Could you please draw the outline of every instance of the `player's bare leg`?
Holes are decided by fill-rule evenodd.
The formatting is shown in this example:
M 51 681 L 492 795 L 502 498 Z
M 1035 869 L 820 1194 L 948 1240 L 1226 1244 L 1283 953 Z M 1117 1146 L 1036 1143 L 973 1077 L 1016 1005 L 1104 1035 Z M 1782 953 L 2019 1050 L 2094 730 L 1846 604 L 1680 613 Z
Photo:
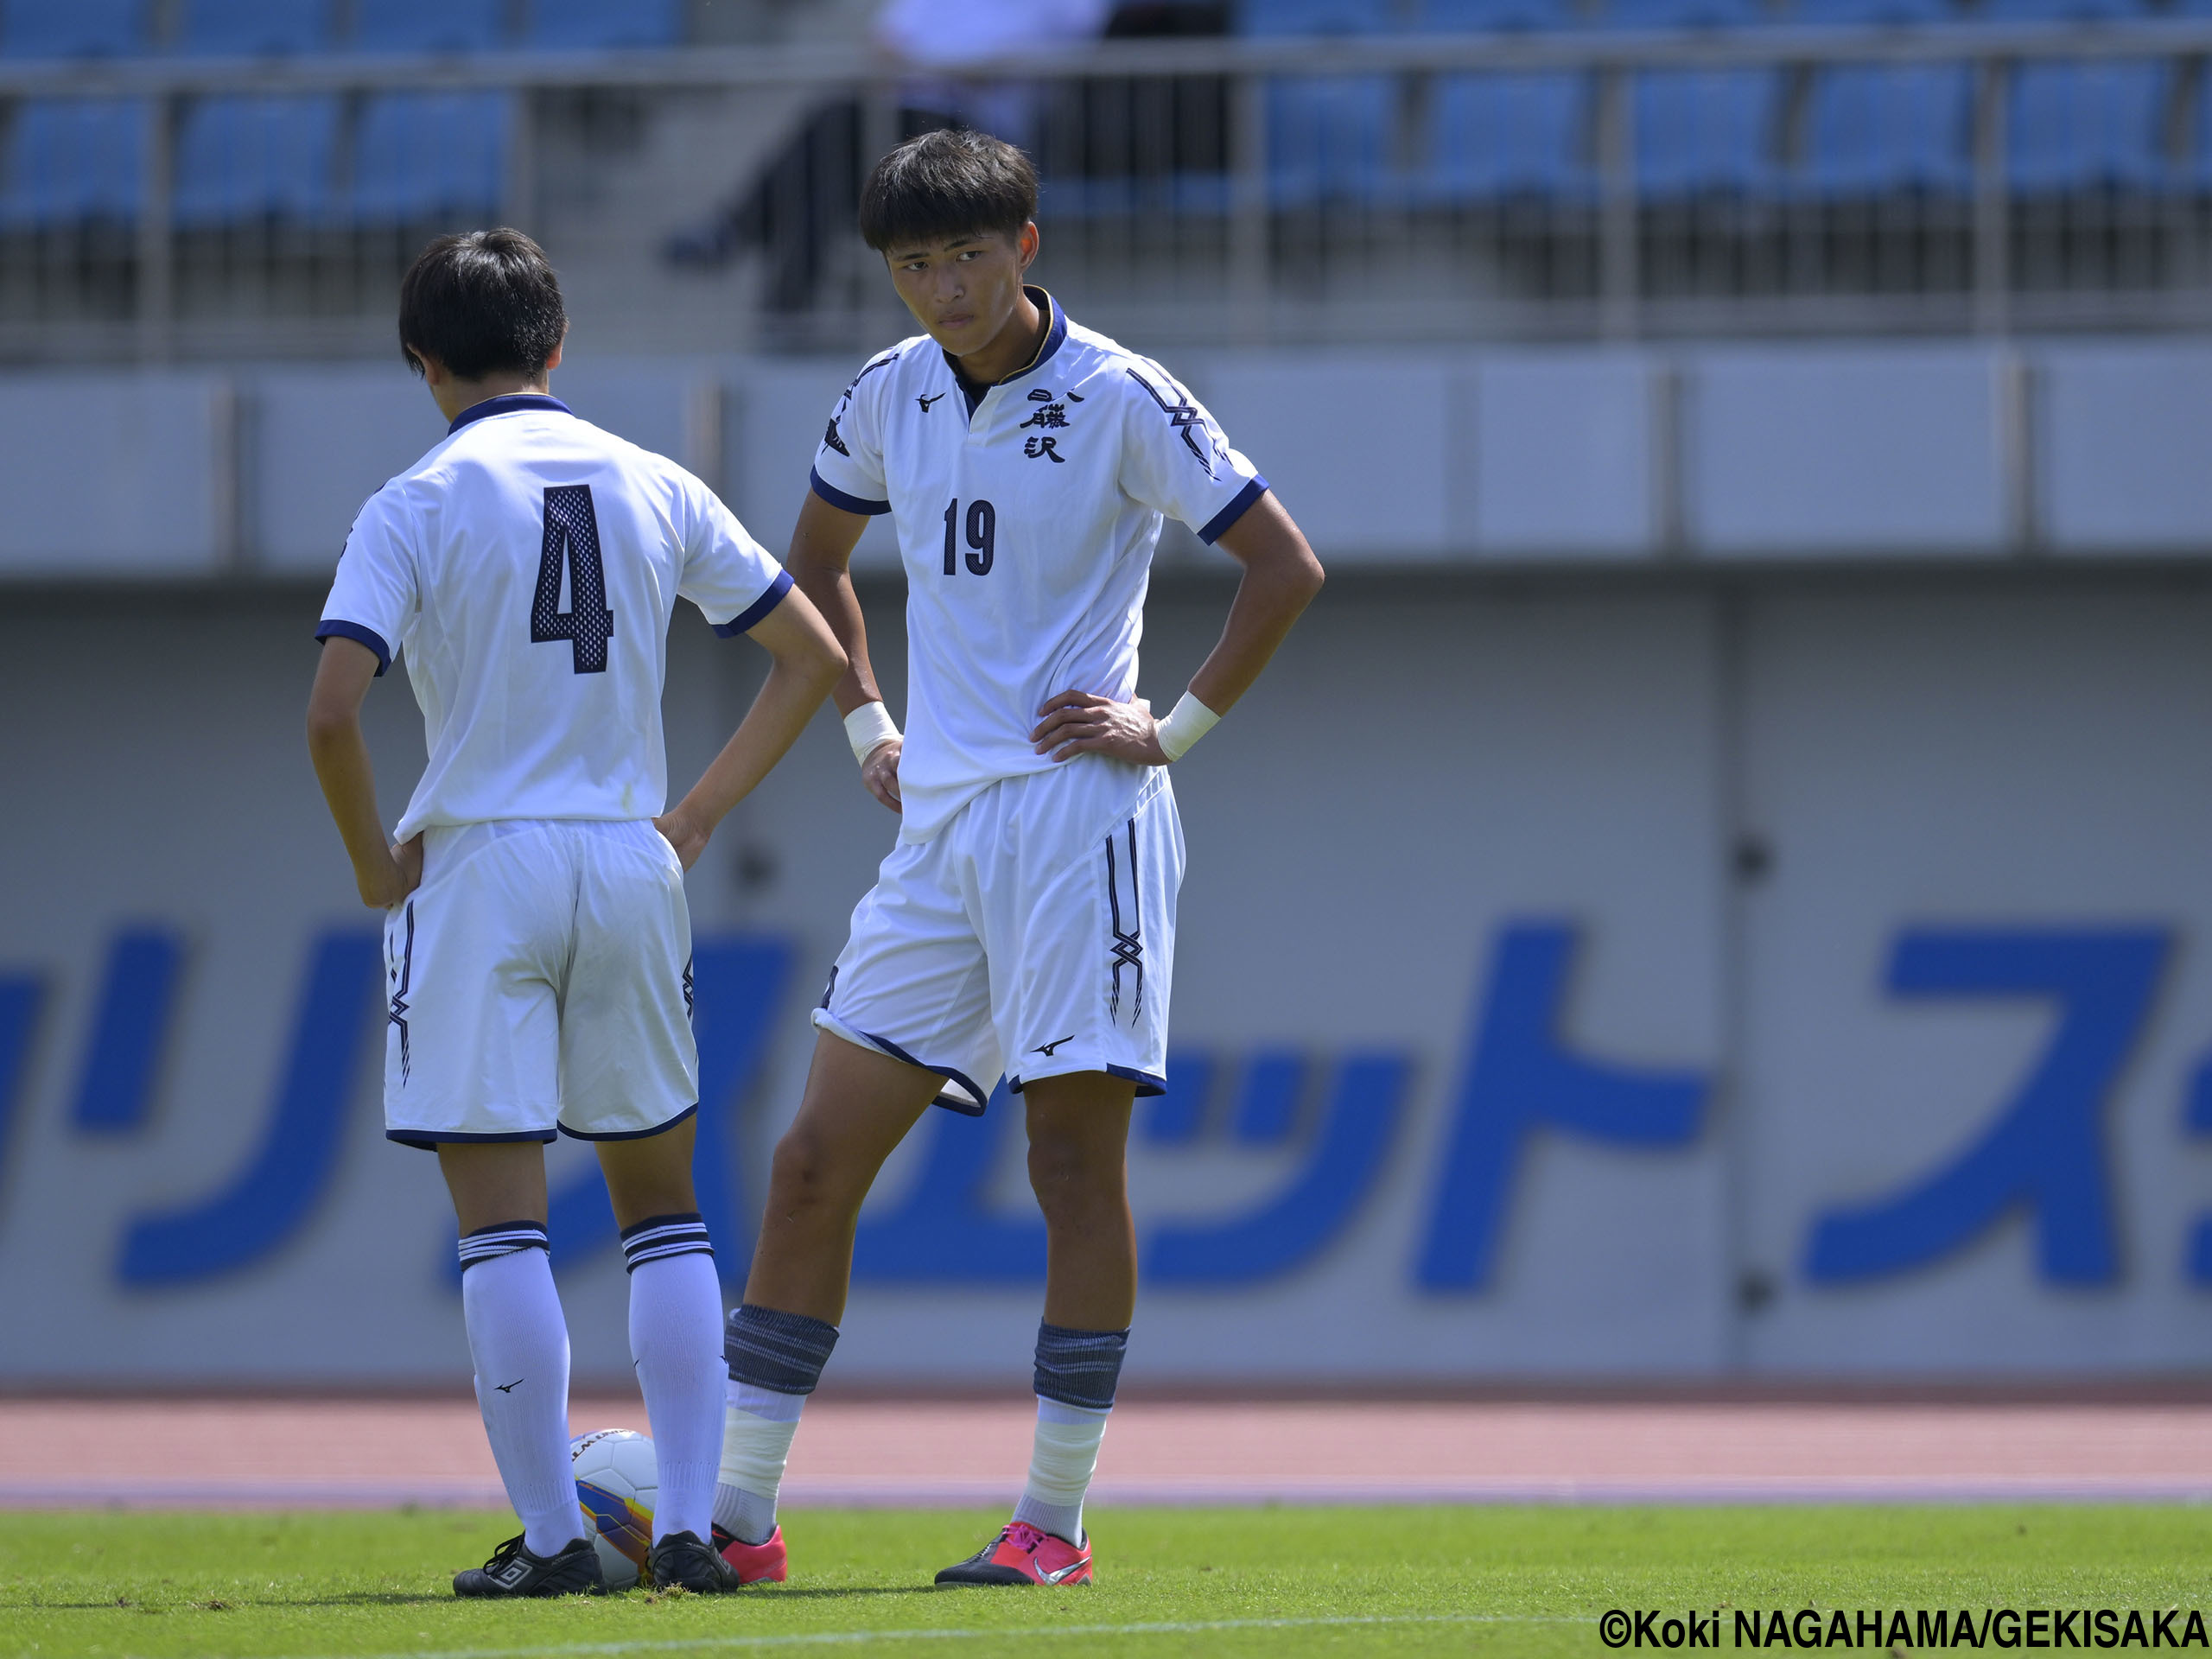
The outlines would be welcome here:
M 820 1033 L 799 1110 L 774 1152 L 760 1234 L 746 1290 L 745 1302 L 835 1325 L 842 1317 L 849 1287 L 853 1237 L 861 1206 L 881 1167 L 943 1088 L 943 1078 L 823 1031 Z
M 743 1303 L 728 1319 L 725 1344 L 728 1381 L 719 1484 L 715 1499 L 715 1540 L 727 1560 L 747 1580 L 784 1579 L 786 1556 L 774 1516 L 777 1492 L 802 1408 L 834 1345 L 849 1291 L 854 1235 L 861 1206 L 883 1164 L 938 1095 L 944 1081 L 937 1076 L 824 1032 L 820 1034 L 799 1111 L 775 1151 L 762 1226 Z
M 1031 1184 L 1046 1222 L 1047 1293 L 1035 1359 L 1038 1415 L 1032 1462 L 1023 1496 L 1009 1524 L 976 1555 L 938 1573 L 939 1585 L 1070 1585 L 1090 1582 L 1093 1567 L 1081 1515 L 1114 1396 L 1135 1305 L 1136 1271 L 1135 1236 L 1127 1195 L 1125 1150 L 1135 1086 L 1129 1081 L 1096 1071 L 1033 1080 L 1025 1088 Z
M 1126 1149 L 1135 1093 L 1134 1083 L 1103 1072 L 1081 1072 L 1034 1080 L 1024 1090 L 1029 1143 L 1028 1172 L 1047 1230 L 1047 1274 L 1044 1317 L 1047 1324 L 1081 1330 L 1123 1330 L 1133 1316 L 1136 1284 L 1136 1246 L 1127 1190 Z

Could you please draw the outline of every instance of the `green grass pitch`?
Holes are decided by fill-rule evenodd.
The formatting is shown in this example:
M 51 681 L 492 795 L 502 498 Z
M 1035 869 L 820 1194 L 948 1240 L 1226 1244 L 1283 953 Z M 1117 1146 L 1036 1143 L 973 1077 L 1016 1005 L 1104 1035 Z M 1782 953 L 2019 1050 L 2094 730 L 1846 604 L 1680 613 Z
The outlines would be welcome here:
M 0 1652 L 55 1656 L 492 1656 L 840 1651 L 978 1655 L 1300 1656 L 1310 1654 L 1599 1654 L 1596 1618 L 1608 1609 L 2045 1607 L 2212 1607 L 2203 1569 L 2212 1558 L 2212 1510 L 2157 1506 L 1586 1508 L 1409 1507 L 1101 1510 L 1092 1518 L 1101 1580 L 1087 1589 L 933 1591 L 933 1570 L 974 1549 L 1001 1516 L 949 1511 L 811 1511 L 787 1516 L 794 1580 L 723 1599 L 644 1593 L 550 1603 L 456 1603 L 448 1591 L 450 1573 L 483 1559 L 512 1521 L 478 1513 L 0 1514 Z

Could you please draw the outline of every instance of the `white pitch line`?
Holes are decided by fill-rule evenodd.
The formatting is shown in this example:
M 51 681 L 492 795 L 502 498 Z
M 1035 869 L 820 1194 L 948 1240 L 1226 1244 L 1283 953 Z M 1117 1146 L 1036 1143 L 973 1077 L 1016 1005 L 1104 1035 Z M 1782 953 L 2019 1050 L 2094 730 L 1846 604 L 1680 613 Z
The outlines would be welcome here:
M 518 1648 L 416 1650 L 374 1656 L 348 1656 L 346 1659 L 533 1659 L 538 1656 L 613 1656 L 632 1654 L 851 1645 L 871 1642 L 1045 1638 L 1064 1637 L 1146 1636 L 1307 1628 L 1491 1624 L 1576 1624 L 1588 1621 L 1554 1616 L 1466 1614 L 1463 1615 L 1385 1615 L 1235 1619 L 1027 1627 L 953 1627 L 787 1633 L 773 1635 L 705 1637 L 684 1639 L 544 1645 Z

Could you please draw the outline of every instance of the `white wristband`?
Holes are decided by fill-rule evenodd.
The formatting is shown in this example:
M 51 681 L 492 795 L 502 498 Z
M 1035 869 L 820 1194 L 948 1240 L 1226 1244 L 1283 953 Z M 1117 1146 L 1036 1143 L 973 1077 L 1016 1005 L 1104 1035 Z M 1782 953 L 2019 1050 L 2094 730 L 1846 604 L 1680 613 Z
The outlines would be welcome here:
M 899 741 L 901 734 L 888 714 L 885 703 L 879 700 L 870 700 L 844 717 L 843 724 L 856 761 L 863 764 L 874 750 L 887 741 Z
M 1156 734 L 1162 751 L 1171 762 L 1177 760 L 1219 721 L 1220 716 L 1186 690 L 1168 715 L 1156 724 Z

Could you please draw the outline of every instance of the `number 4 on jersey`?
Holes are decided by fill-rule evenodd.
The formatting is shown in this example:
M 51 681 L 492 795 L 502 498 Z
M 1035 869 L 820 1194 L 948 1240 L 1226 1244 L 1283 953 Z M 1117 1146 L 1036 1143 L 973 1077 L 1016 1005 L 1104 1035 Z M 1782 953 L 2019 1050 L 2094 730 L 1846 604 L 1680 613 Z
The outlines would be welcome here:
M 614 615 L 608 607 L 595 512 L 588 485 L 546 486 L 541 560 L 531 614 L 531 639 L 534 644 L 565 640 L 572 644 L 574 672 L 580 674 L 606 671 Z M 565 569 L 571 609 L 558 610 Z

